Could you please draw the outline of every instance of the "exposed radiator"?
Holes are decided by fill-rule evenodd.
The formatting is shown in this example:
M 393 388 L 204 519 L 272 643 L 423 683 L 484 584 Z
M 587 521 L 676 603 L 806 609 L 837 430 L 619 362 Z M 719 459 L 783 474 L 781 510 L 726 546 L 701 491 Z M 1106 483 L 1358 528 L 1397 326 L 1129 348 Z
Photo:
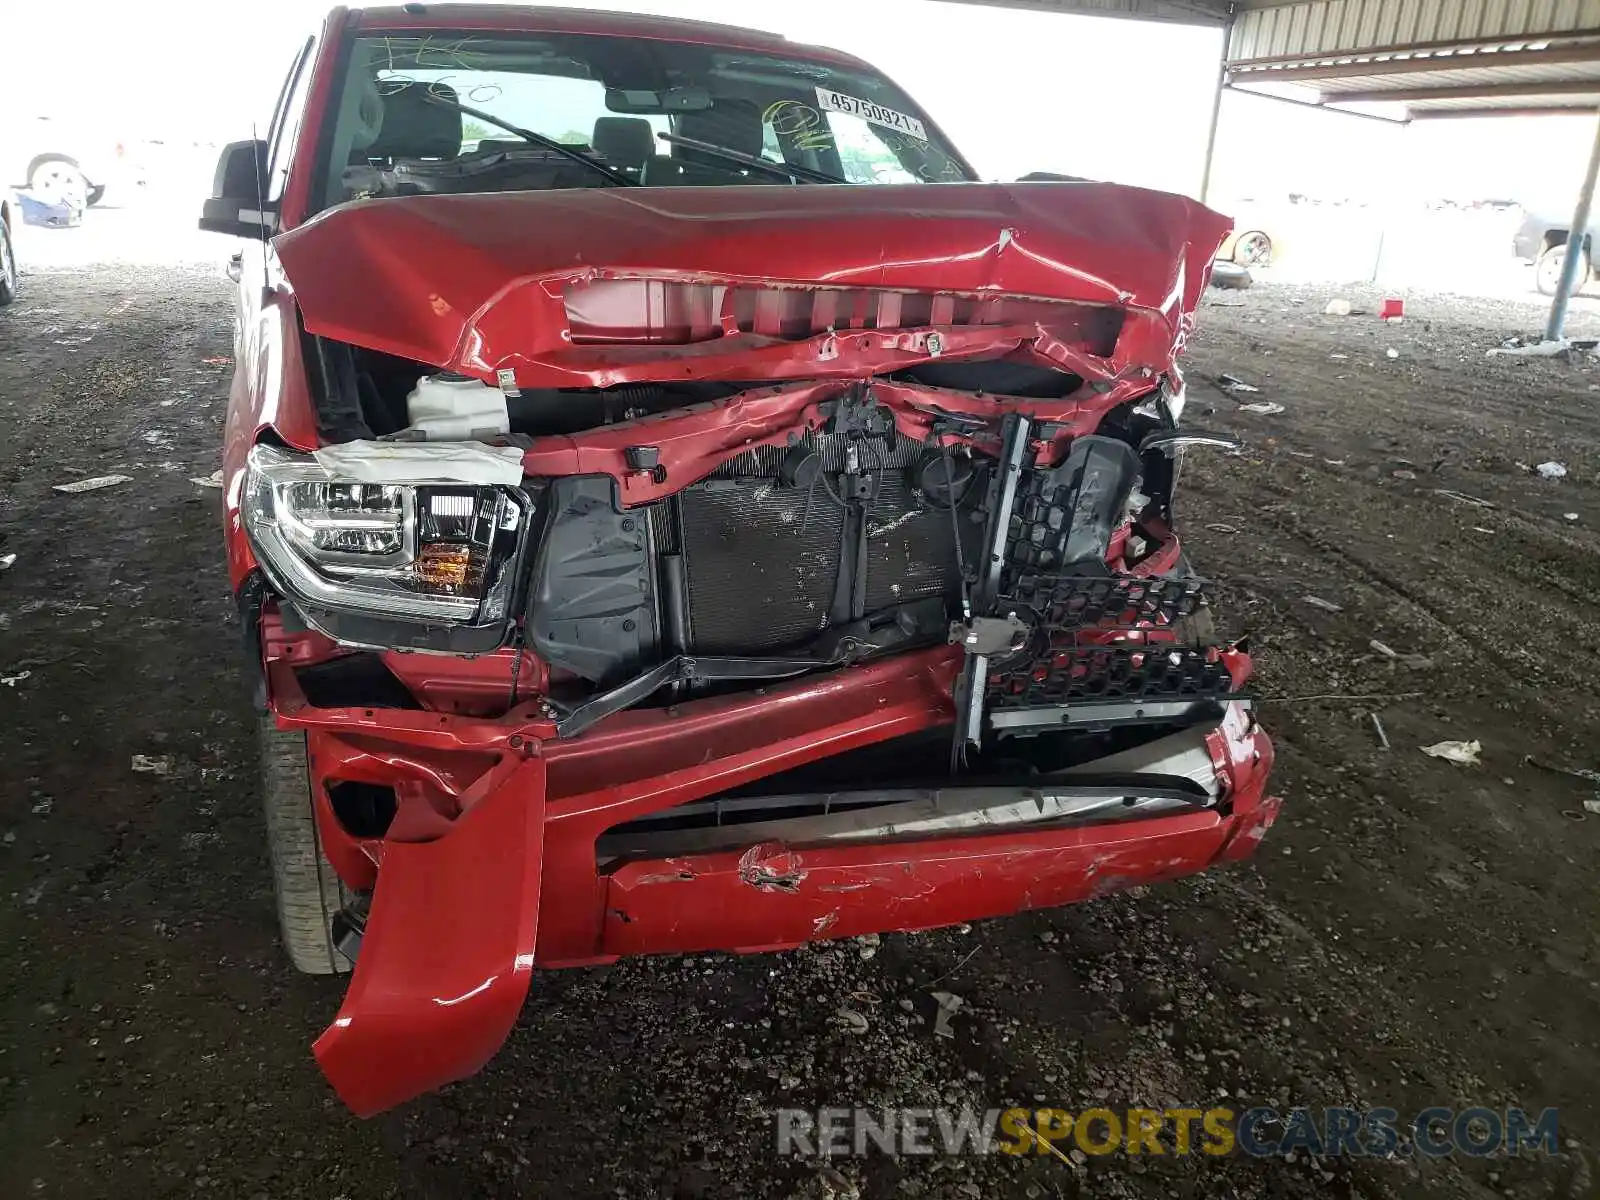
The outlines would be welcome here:
M 671 503 L 687 572 L 690 644 L 695 652 L 729 654 L 769 652 L 802 645 L 827 628 L 838 577 L 845 511 L 822 480 L 809 489 L 782 485 L 778 472 L 787 448 L 766 447 L 748 452 L 720 468 L 713 477 L 683 490 Z M 876 495 L 866 511 L 867 554 L 866 611 L 871 612 L 934 596 L 960 597 L 960 579 L 950 512 L 926 506 L 904 475 L 921 446 L 903 438 L 892 449 L 862 454 L 863 467 L 876 478 Z M 825 435 L 814 439 L 826 477 L 843 468 L 845 438 Z M 960 510 L 969 563 L 982 529 Z

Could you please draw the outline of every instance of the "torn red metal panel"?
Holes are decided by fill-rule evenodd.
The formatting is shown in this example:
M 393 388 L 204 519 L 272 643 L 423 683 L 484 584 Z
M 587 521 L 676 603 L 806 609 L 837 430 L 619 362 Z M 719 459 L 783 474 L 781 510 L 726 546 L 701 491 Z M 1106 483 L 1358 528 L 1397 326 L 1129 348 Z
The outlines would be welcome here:
M 1163 336 L 1137 335 L 1121 357 L 1124 364 L 1163 371 L 1186 336 L 1214 251 L 1231 225 L 1228 219 L 1183 197 L 1108 184 L 1029 183 L 891 187 L 711 188 L 518 192 L 381 198 L 332 209 L 274 240 L 309 331 L 489 379 L 500 368 L 516 369 L 522 386 L 545 385 L 538 369 L 557 350 L 573 351 L 566 293 L 576 282 L 615 279 L 939 293 L 930 324 L 944 325 L 954 317 L 956 295 L 1068 301 L 1141 311 L 1155 317 Z M 855 297 L 849 311 L 865 319 L 867 298 Z
M 358 962 L 339 1015 L 313 1046 L 316 1059 L 343 1101 L 358 1115 L 370 1115 L 477 1071 L 499 1049 L 523 1006 L 533 968 L 543 852 L 544 764 L 537 759 L 517 760 L 505 778 L 455 824 L 448 835 L 426 844 L 389 844 L 386 849 Z

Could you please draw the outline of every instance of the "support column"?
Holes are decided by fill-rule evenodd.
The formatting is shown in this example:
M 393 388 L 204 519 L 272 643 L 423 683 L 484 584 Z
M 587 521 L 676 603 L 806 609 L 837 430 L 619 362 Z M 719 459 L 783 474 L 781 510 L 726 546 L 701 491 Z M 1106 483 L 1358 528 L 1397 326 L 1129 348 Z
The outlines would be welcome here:
M 1600 120 L 1597 120 L 1595 139 L 1569 230 L 1568 240 L 1561 273 L 1551 307 L 1545 335 L 1547 341 L 1560 341 L 1564 336 L 1564 328 L 1569 300 L 1576 284 L 1579 265 L 1585 258 L 1584 250 L 1597 177 L 1600 173 Z
M 1202 204 L 1207 202 L 1210 189 L 1213 165 L 1223 94 L 1226 87 L 1228 47 L 1232 28 L 1231 20 L 1223 32 L 1223 38 L 1205 153 L 1199 197 Z

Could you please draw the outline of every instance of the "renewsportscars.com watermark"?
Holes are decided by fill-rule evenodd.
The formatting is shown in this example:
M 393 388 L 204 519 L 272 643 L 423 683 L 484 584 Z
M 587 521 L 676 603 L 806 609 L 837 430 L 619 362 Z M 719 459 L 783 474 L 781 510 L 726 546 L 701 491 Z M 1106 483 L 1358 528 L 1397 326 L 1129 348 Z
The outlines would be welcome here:
M 1532 1150 L 1554 1155 L 1558 1146 L 1558 1109 L 1548 1107 L 1533 1115 L 1519 1109 L 1429 1107 L 1405 1118 L 1392 1108 L 1251 1108 L 1087 1109 L 1077 1112 L 1053 1108 L 974 1109 L 825 1107 L 816 1110 L 780 1109 L 776 1111 L 777 1150 L 780 1155 L 847 1157 L 879 1153 L 893 1156 L 1079 1154 L 1186 1155 L 1277 1157 L 1296 1152 L 1334 1157 L 1483 1156 Z

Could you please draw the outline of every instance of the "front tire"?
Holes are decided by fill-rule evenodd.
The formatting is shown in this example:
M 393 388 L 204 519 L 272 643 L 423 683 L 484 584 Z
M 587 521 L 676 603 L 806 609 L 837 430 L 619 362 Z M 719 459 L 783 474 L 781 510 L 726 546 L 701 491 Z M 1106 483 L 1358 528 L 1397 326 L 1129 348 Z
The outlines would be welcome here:
M 11 241 L 9 226 L 5 220 L 0 219 L 0 307 L 7 306 L 15 300 L 18 288 L 18 276 L 13 245 Z
M 1232 257 L 1234 262 L 1245 267 L 1266 267 L 1271 265 L 1274 253 L 1274 248 L 1271 238 L 1266 233 L 1259 231 L 1250 231 L 1240 236 L 1236 241 Z
M 90 184 L 80 168 L 71 160 L 64 157 L 47 157 L 35 163 L 29 175 L 29 187 L 32 192 L 49 202 L 64 202 L 75 208 L 82 209 L 89 203 Z
M 270 714 L 259 718 L 263 804 L 281 935 L 293 965 L 302 972 L 315 975 L 343 974 L 351 971 L 351 964 L 335 947 L 332 934 L 332 918 L 351 898 L 323 854 L 311 795 L 306 736 L 301 730 L 279 730 Z
M 1563 243 L 1547 247 L 1542 251 L 1535 263 L 1535 279 L 1537 290 L 1544 296 L 1555 296 L 1568 246 Z M 1583 255 L 1574 283 L 1574 294 L 1582 290 L 1589 279 L 1591 267 L 1588 254 L 1580 251 Z

